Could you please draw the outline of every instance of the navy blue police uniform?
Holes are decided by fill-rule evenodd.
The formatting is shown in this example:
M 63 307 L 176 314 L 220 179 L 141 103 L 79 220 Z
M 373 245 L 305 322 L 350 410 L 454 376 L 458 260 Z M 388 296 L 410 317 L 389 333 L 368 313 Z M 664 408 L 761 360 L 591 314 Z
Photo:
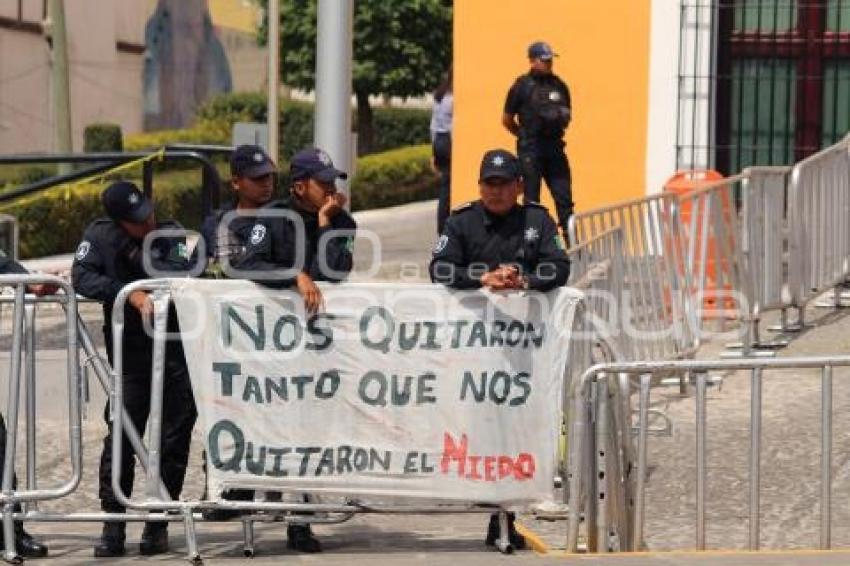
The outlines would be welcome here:
M 86 229 L 76 252 L 72 267 L 72 278 L 77 293 L 102 302 L 104 322 L 103 329 L 107 354 L 110 364 L 115 360 L 111 328 L 113 306 L 119 291 L 128 283 L 157 276 L 146 270 L 141 241 L 132 238 L 113 217 L 94 220 Z M 165 354 L 161 458 L 162 480 L 170 496 L 176 500 L 181 492 L 188 462 L 191 434 L 197 415 L 181 340 L 168 340 Z M 124 307 L 123 368 L 122 377 L 125 409 L 137 430 L 143 433 L 149 414 L 153 343 L 145 330 L 141 314 L 128 301 Z M 191 266 L 184 238 L 158 237 L 153 241 L 148 260 L 153 271 L 188 274 Z M 108 427 L 101 454 L 99 494 L 102 510 L 119 514 L 125 510 L 115 497 L 111 483 L 112 455 L 112 426 L 107 405 L 104 416 Z M 126 494 L 131 494 L 134 476 L 134 454 L 126 434 L 122 440 L 122 453 L 120 485 Z M 112 185 L 104 193 L 105 205 L 108 194 L 122 197 L 132 195 L 136 203 L 149 203 L 131 183 L 120 182 Z M 97 556 L 123 554 L 123 523 L 119 523 L 121 528 L 110 531 L 112 547 Z M 176 311 L 171 305 L 168 315 L 168 332 L 179 333 Z M 182 227 L 174 221 L 157 222 L 156 228 L 178 230 Z M 155 524 L 153 528 L 164 530 L 164 525 Z
M 503 113 L 518 116 L 519 132 L 516 145 L 525 183 L 524 196 L 526 202 L 536 202 L 540 200 L 541 181 L 545 179 L 554 199 L 559 224 L 566 234 L 568 220 L 573 212 L 574 205 L 572 197 L 571 170 L 565 150 L 564 133 L 572 117 L 571 98 L 567 85 L 554 73 L 529 72 L 517 78 L 508 92 Z M 546 43 L 538 42 L 529 47 L 529 58 L 541 57 L 550 59 L 555 55 Z
M 429 270 L 431 281 L 456 289 L 478 289 L 482 287 L 481 277 L 486 273 L 507 265 L 513 266 L 526 283 L 527 290 L 547 291 L 566 284 L 569 274 L 569 262 L 555 224 L 544 207 L 536 202 L 527 202 L 523 205 L 516 204 L 503 215 L 489 212 L 480 199 L 456 208 L 446 222 L 445 228 L 433 250 Z M 520 167 L 515 157 L 505 150 L 490 150 L 482 158 L 480 177 L 482 181 L 494 178 L 514 182 L 521 178 Z M 490 518 L 485 544 L 494 546 L 500 534 L 498 515 L 493 513 Z M 510 513 L 508 519 L 508 537 L 514 548 L 525 548 L 525 540 L 514 528 L 514 515 Z

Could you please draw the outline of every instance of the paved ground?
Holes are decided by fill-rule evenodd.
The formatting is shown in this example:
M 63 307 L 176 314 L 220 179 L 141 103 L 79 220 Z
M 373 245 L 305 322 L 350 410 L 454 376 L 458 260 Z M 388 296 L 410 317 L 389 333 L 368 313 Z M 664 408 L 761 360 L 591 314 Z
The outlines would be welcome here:
M 283 524 L 257 525 L 256 564 L 284 561 L 341 563 L 432 564 L 451 563 L 488 564 L 504 561 L 531 560 L 541 563 L 564 563 L 635 566 L 769 564 L 773 565 L 850 564 L 850 553 L 770 552 L 761 554 L 685 553 L 694 543 L 694 399 L 680 397 L 676 388 L 653 390 L 653 403 L 673 418 L 672 436 L 650 438 L 646 543 L 651 550 L 679 550 L 673 553 L 608 556 L 560 556 L 566 523 L 541 521 L 524 514 L 521 520 L 552 552 L 544 558 L 528 551 L 506 558 L 483 548 L 481 540 L 486 520 L 485 516 L 361 516 L 343 524 L 316 527 L 327 551 L 320 556 L 299 556 L 285 549 Z M 762 510 L 762 547 L 769 549 L 814 548 L 818 542 L 819 415 L 820 397 L 818 376 L 812 372 L 779 372 L 766 375 L 764 388 Z M 709 427 L 708 546 L 715 549 L 744 549 L 747 541 L 747 486 L 749 407 L 749 377 L 742 373 L 727 374 L 722 388 L 709 391 Z M 68 476 L 64 371 L 62 353 L 56 350 L 62 342 L 61 310 L 41 306 L 39 313 L 38 420 L 38 480 L 41 487 L 55 486 Z M 423 280 L 434 232 L 434 201 L 357 215 L 361 226 L 382 236 L 382 266 L 371 278 Z M 845 504 L 850 488 L 850 372 L 836 369 L 834 394 L 833 545 L 850 549 L 850 508 Z M 42 511 L 96 511 L 96 464 L 104 428 L 102 421 L 103 394 L 91 379 L 92 399 L 84 425 L 85 475 L 77 493 L 58 502 L 42 503 Z M 810 318 L 818 324 L 797 338 L 781 356 L 844 353 L 850 348 L 850 321 L 841 310 L 810 311 Z M 30 529 L 51 544 L 52 564 L 92 564 L 91 545 L 100 528 L 95 524 L 33 524 Z M 243 564 L 240 523 L 198 525 L 202 553 L 212 564 Z M 201 488 L 201 461 L 195 441 L 185 495 L 197 496 Z M 172 526 L 174 553 L 156 562 L 182 564 L 183 540 L 181 526 Z M 81 311 L 99 342 L 99 307 L 86 304 Z M 0 319 L 0 352 L 8 351 L 8 315 Z M 717 342 L 704 347 L 700 357 L 715 357 L 720 349 Z M 355 249 L 358 259 L 370 255 L 367 241 L 359 241 Z M 131 556 L 115 564 L 141 561 L 131 545 Z M 67 257 L 50 259 L 54 268 L 61 268 Z M 139 526 L 130 529 L 130 541 L 138 541 Z M 0 353 L 0 369 L 7 363 L 8 355 Z M 7 392 L 0 387 L 0 404 Z

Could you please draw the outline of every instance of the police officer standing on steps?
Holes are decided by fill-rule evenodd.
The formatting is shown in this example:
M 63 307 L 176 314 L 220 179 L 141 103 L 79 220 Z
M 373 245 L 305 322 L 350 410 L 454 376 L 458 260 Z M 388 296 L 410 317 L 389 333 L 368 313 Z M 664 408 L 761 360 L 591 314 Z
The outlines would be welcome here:
M 88 226 L 77 249 L 72 269 L 73 282 L 77 293 L 103 302 L 104 334 L 109 363 L 114 361 L 111 327 L 113 304 L 121 288 L 131 282 L 156 276 L 148 271 L 188 273 L 190 267 L 186 244 L 182 238 L 160 237 L 153 240 L 146 263 L 143 257 L 143 239 L 155 229 L 180 229 L 176 222 L 156 222 L 152 203 L 131 182 L 119 181 L 109 186 L 102 194 L 102 202 L 109 217 L 96 220 Z M 188 460 L 191 432 L 197 416 L 181 341 L 169 341 L 166 346 L 164 369 L 163 414 L 161 454 L 162 479 L 171 498 L 178 499 L 182 488 Z M 143 319 L 153 316 L 153 304 L 146 291 L 135 291 L 129 295 L 125 308 L 122 379 L 125 408 L 137 430 L 143 434 L 149 414 L 153 344 L 144 327 Z M 105 413 L 108 429 L 101 456 L 99 494 L 102 510 L 111 513 L 122 513 L 126 510 L 115 498 L 111 481 L 112 455 L 112 425 L 107 407 Z M 115 557 L 125 554 L 125 521 L 111 521 L 104 524 L 102 536 L 95 548 L 95 557 Z M 167 522 L 146 522 L 140 542 L 140 553 L 147 556 L 168 551 Z M 132 493 L 134 471 L 134 455 L 126 435 L 123 439 L 120 485 L 126 494 Z M 168 332 L 179 332 L 175 309 L 171 307 L 168 314 Z
M 570 166 L 565 153 L 564 133 L 571 120 L 571 101 L 568 87 L 553 71 L 553 57 L 558 56 L 546 42 L 534 42 L 528 49 L 530 71 L 516 79 L 509 91 L 505 103 L 502 123 L 507 130 L 517 138 L 517 152 L 521 165 L 525 185 L 524 198 L 526 202 L 536 202 L 540 200 L 541 179 L 545 179 L 555 202 L 559 224 L 566 235 L 568 221 L 573 212 Z
M 555 223 L 541 205 L 527 201 L 521 206 L 516 203 L 522 188 L 520 167 L 516 158 L 506 150 L 496 149 L 485 153 L 480 167 L 479 186 L 480 199 L 461 206 L 453 211 L 434 249 L 429 269 L 432 281 L 457 289 L 487 288 L 493 290 L 514 290 L 527 289 L 546 291 L 565 284 L 569 274 L 569 262 L 561 244 Z M 498 514 L 492 514 L 484 544 L 494 546 L 500 535 Z M 514 528 L 514 513 L 509 513 L 509 540 L 515 549 L 525 549 L 525 540 Z
M 353 266 L 351 250 L 357 223 L 343 208 L 346 202 L 345 195 L 336 191 L 336 179 L 347 179 L 347 174 L 335 168 L 330 156 L 323 150 L 316 148 L 306 148 L 296 153 L 290 163 L 290 192 L 288 200 L 272 202 L 258 211 L 256 224 L 252 228 L 244 254 L 232 262 L 233 266 L 246 272 L 247 277 L 263 285 L 274 288 L 294 288 L 303 297 L 306 313 L 315 314 L 323 303 L 321 292 L 315 281 L 338 282 L 346 278 Z M 320 552 L 322 547 L 313 534 L 309 524 L 289 524 L 287 528 L 288 547 L 303 552 Z M 294 214 L 289 216 L 263 216 L 263 211 L 289 211 Z M 303 251 L 303 265 L 296 265 L 298 251 Z
M 23 558 L 38 558 L 48 556 L 48 547 L 34 539 L 29 533 L 24 530 L 22 521 L 16 520 L 14 523 L 15 545 L 16 552 Z M 21 265 L 0 252 L 0 275 L 23 274 L 30 273 Z M 27 285 L 27 292 L 40 296 L 56 293 L 57 287 L 46 284 Z M 7 430 L 3 418 L 0 414 L 0 471 L 4 466 Z M 5 548 L 3 530 L 0 529 L 0 549 Z M 21 503 L 15 503 L 13 511 L 17 513 L 21 512 Z M 17 478 L 13 476 L 13 489 L 17 489 Z

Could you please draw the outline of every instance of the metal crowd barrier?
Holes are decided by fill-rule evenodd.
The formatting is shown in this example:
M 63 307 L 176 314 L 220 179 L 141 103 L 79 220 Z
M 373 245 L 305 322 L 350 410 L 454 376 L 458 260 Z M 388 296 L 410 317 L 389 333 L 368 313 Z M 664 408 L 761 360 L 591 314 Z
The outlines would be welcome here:
M 684 269 L 678 218 L 673 194 L 662 194 L 634 200 L 573 215 L 570 220 L 568 230 L 571 246 L 579 245 L 601 234 L 610 228 L 619 227 L 623 232 L 623 299 L 621 321 L 625 332 L 630 336 L 635 356 L 639 359 L 683 358 L 691 356 L 698 347 L 698 336 L 688 322 L 692 317 L 690 300 L 687 295 L 689 274 Z
M 840 142 L 796 164 L 791 174 L 788 198 L 789 240 L 789 276 L 788 281 L 789 305 L 797 309 L 800 326 L 804 325 L 804 308 L 809 301 L 820 294 L 844 282 L 850 272 L 850 223 L 847 218 L 850 211 L 850 134 Z M 836 288 L 835 305 L 840 306 L 840 292 Z
M 647 456 L 650 383 L 654 374 L 670 372 L 684 372 L 696 375 L 696 395 L 695 399 L 697 452 L 696 481 L 696 550 L 705 550 L 706 490 L 707 481 L 706 460 L 706 405 L 707 371 L 747 370 L 751 372 L 750 452 L 749 473 L 749 550 L 759 550 L 760 521 L 761 429 L 763 371 L 773 369 L 821 369 L 822 381 L 820 511 L 820 549 L 831 548 L 832 457 L 832 368 L 850 366 L 850 356 L 824 357 L 698 361 L 665 361 L 601 364 L 588 369 L 575 386 L 575 406 L 573 410 L 573 442 L 570 453 L 570 470 L 586 470 L 590 453 L 587 447 L 604 433 L 600 429 L 608 425 L 608 419 L 590 421 L 595 397 L 600 389 L 609 390 L 615 387 L 624 374 L 641 378 L 638 409 L 639 418 L 632 531 L 626 550 L 638 550 L 642 544 L 645 514 L 645 485 L 648 471 Z M 567 552 L 577 552 L 582 510 L 593 506 L 591 501 L 581 499 L 581 484 L 595 479 L 588 475 L 572 474 L 570 478 L 570 512 L 566 545 Z M 587 522 L 588 540 L 592 537 L 591 529 L 597 528 L 599 533 L 612 532 L 615 524 L 612 519 L 600 513 L 596 523 Z
M 785 309 L 788 303 L 783 297 L 783 287 L 789 268 L 786 251 L 789 230 L 787 215 L 787 185 L 791 167 L 752 167 L 744 170 L 741 194 L 741 205 L 742 229 L 740 242 L 750 282 L 745 288 L 750 309 L 750 330 L 745 348 L 773 348 L 786 345 L 787 341 L 766 341 L 761 338 L 760 321 L 762 313 L 769 310 L 783 309 L 781 330 L 788 330 Z
M 111 407 L 123 407 L 124 396 L 122 383 L 123 357 L 124 307 L 131 292 L 142 290 L 150 292 L 154 307 L 153 333 L 154 353 L 152 368 L 148 450 L 150 457 L 146 471 L 144 488 L 136 491 L 144 494 L 144 499 L 130 499 L 120 486 L 121 438 L 126 422 L 116 418 L 113 425 L 112 462 L 112 487 L 118 502 L 123 506 L 143 512 L 157 512 L 174 520 L 182 519 L 185 525 L 189 559 L 195 562 L 200 561 L 194 524 L 201 516 L 193 511 L 222 509 L 245 511 L 256 513 L 242 518 L 246 557 L 253 555 L 253 521 L 263 521 L 309 523 L 337 523 L 345 521 L 357 514 L 420 514 L 499 513 L 501 538 L 495 544 L 502 553 L 511 553 L 513 549 L 508 538 L 508 510 L 491 505 L 480 505 L 476 503 L 436 505 L 372 505 L 350 500 L 341 503 L 257 501 L 241 501 L 221 499 L 207 500 L 172 500 L 166 491 L 155 486 L 161 484 L 160 461 L 164 365 L 168 307 L 171 300 L 170 285 L 167 279 L 135 281 L 122 288 L 114 303 L 112 326 L 114 350 L 114 366 L 109 387 Z M 591 360 L 589 341 L 577 341 L 577 345 L 569 344 L 576 359 Z M 582 307 L 578 302 L 572 330 L 582 328 Z M 572 375 L 578 375 L 582 368 L 568 364 L 566 380 Z
M 6 414 L 7 427 L 0 501 L 2 505 L 3 540 L 5 544 L 4 559 L 11 562 L 20 561 L 15 548 L 14 519 L 16 504 L 42 501 L 61 498 L 73 492 L 79 484 L 82 477 L 82 453 L 80 392 L 81 387 L 76 326 L 76 298 L 71 284 L 58 277 L 49 275 L 1 275 L 0 286 L 14 287 L 14 308 L 12 320 L 12 338 Z M 36 397 L 35 392 L 35 346 L 33 333 L 28 333 L 24 341 L 25 320 L 28 328 L 34 328 L 34 310 L 31 304 L 25 307 L 26 286 L 34 284 L 47 284 L 56 286 L 64 291 L 64 295 L 56 295 L 53 300 L 61 302 L 66 309 L 67 334 L 66 340 L 69 434 L 71 477 L 59 487 L 39 489 L 36 484 L 35 467 L 36 429 L 35 424 Z M 25 373 L 26 421 L 27 489 L 14 488 L 14 479 L 17 448 L 17 430 L 20 401 L 20 389 Z M 26 346 L 25 368 L 22 365 L 22 355 Z
M 634 345 L 620 323 L 623 298 L 623 229 L 616 227 L 607 230 L 567 250 L 571 267 L 568 285 L 585 292 L 587 316 L 593 318 L 592 325 L 601 337 L 617 354 L 617 359 L 627 360 L 635 359 Z
M 11 506 L 9 520 L 44 522 L 101 522 L 109 520 L 134 521 L 160 520 L 165 521 L 182 520 L 179 516 L 164 514 L 136 513 L 113 514 L 100 511 L 87 512 L 51 513 L 39 511 L 38 502 L 47 499 L 56 499 L 73 493 L 80 484 L 75 475 L 73 488 L 60 494 L 56 489 L 46 490 L 39 489 L 37 480 L 36 403 L 36 307 L 41 304 L 60 304 L 65 311 L 69 345 L 72 340 L 75 345 L 71 350 L 68 375 L 69 385 L 68 395 L 71 442 L 70 447 L 72 474 L 76 474 L 76 464 L 82 456 L 81 445 L 75 443 L 74 438 L 81 435 L 80 420 L 84 404 L 88 399 L 88 374 L 92 371 L 105 392 L 109 392 L 111 369 L 108 363 L 98 352 L 77 310 L 77 304 L 96 301 L 75 296 L 69 284 L 60 278 L 37 274 L 0 276 L 0 287 L 10 286 L 16 288 L 13 295 L 0 297 L 0 305 L 12 303 L 12 353 L 8 404 L 13 398 L 11 388 L 16 386 L 19 392 L 21 379 L 24 384 L 26 460 L 26 489 L 10 490 L 3 488 L 0 498 L 6 514 L 7 504 Z M 143 469 L 148 468 L 148 454 L 135 427 L 123 407 L 118 413 L 123 421 L 124 431 Z M 17 295 L 25 286 L 40 283 L 57 284 L 65 292 L 41 297 L 25 294 L 21 302 Z M 7 405 L 7 436 L 16 436 L 18 410 L 10 410 L 12 405 Z M 14 553 L 14 538 L 4 535 L 4 541 L 12 541 L 6 545 L 4 558 L 11 561 L 18 560 Z M 14 462 L 18 452 L 17 443 L 10 444 L 7 437 L 6 462 Z M 20 360 L 20 350 L 16 344 L 23 344 L 24 360 L 15 367 L 15 359 Z M 81 347 L 85 357 L 81 365 L 77 346 Z M 22 502 L 22 511 L 14 512 L 14 504 Z M 160 490 L 166 494 L 165 486 L 160 483 Z

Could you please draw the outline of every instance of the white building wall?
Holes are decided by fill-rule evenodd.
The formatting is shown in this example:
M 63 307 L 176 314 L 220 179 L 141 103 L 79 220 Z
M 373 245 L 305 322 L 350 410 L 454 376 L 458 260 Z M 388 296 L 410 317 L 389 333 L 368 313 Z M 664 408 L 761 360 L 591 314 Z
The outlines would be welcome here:
M 665 183 L 678 169 L 707 168 L 712 165 L 712 157 L 707 149 L 713 138 L 711 112 L 714 84 L 712 67 L 713 55 L 712 32 L 713 11 L 708 0 L 686 0 L 686 9 L 682 8 L 683 0 L 653 0 L 651 10 L 649 103 L 646 175 L 647 193 L 658 193 Z M 683 146 L 677 152 L 677 143 Z

